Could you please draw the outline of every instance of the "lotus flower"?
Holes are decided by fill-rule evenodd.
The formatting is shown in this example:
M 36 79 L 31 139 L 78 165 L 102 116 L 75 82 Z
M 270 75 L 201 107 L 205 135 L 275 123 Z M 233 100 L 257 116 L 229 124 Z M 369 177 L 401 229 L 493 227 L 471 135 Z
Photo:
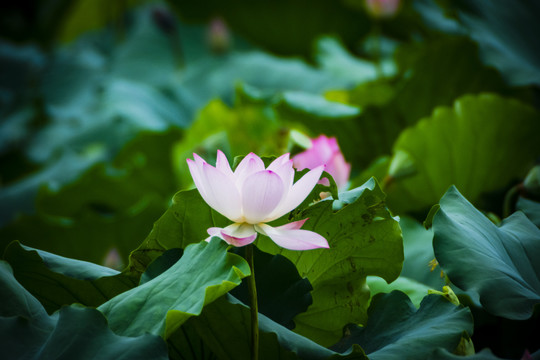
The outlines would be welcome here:
M 305 151 L 294 156 L 293 159 L 294 167 L 301 171 L 306 168 L 313 169 L 321 165 L 326 165 L 325 171 L 332 175 L 339 189 L 344 190 L 347 186 L 351 169 L 351 165 L 346 162 L 335 137 L 328 138 L 324 135 L 322 135 L 317 138 L 311 140 L 312 146 Z M 328 185 L 328 179 L 323 179 L 321 183 Z M 326 183 L 322 182 L 326 180 Z
M 210 237 L 217 236 L 233 246 L 244 246 L 253 242 L 259 233 L 269 237 L 279 246 L 293 250 L 305 250 L 317 248 L 329 248 L 325 238 L 314 232 L 300 229 L 307 219 L 293 222 L 275 228 L 267 224 L 296 208 L 309 194 L 321 176 L 324 166 L 319 166 L 310 171 L 294 184 L 294 169 L 288 153 L 279 157 L 266 168 L 263 162 L 257 155 L 250 153 L 242 160 L 233 172 L 224 154 L 218 149 L 216 167 L 211 166 L 195 153 L 194 160 L 187 159 L 190 172 L 201 197 L 213 208 L 234 223 L 224 228 L 211 227 L 207 231 Z

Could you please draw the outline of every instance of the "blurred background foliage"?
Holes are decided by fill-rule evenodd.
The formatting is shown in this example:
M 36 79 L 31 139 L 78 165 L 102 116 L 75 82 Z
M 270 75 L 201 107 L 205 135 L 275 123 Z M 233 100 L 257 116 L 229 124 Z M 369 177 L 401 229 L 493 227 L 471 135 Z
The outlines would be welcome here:
M 347 161 L 352 164 L 351 186 L 359 186 L 374 175 L 387 193 L 390 210 L 396 215 L 408 215 L 407 227 L 417 227 L 412 217 L 421 221 L 452 183 L 470 200 L 501 218 L 505 192 L 521 182 L 540 154 L 540 122 L 538 117 L 540 74 L 539 2 L 520 0 L 510 2 L 425 0 L 403 1 L 396 14 L 388 17 L 373 15 L 360 0 L 228 1 L 180 1 L 26 0 L 4 4 L 0 13 L 0 245 L 2 250 L 13 240 L 60 255 L 100 263 L 110 263 L 118 269 L 127 264 L 129 253 L 145 239 L 155 221 L 165 212 L 175 192 L 192 186 L 185 160 L 194 151 L 211 162 L 218 147 L 231 158 L 253 151 L 262 156 L 301 151 L 306 136 L 336 136 Z

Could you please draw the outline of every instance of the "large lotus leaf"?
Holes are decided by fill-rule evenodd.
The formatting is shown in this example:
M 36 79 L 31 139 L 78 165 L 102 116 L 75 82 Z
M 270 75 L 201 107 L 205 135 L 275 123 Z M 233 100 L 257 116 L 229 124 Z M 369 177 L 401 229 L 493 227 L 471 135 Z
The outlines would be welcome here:
M 540 230 L 519 211 L 503 221 L 500 227 L 494 224 L 461 195 L 453 186 L 441 199 L 440 208 L 434 216 L 433 220 L 434 238 L 433 242 L 435 254 L 441 266 L 452 282 L 463 289 L 480 295 L 480 301 L 485 310 L 492 314 L 510 319 L 521 320 L 528 319 L 533 313 L 534 308 L 540 301 Z
M 52 313 L 65 305 L 76 303 L 91 307 L 96 307 L 117 295 L 134 287 L 137 283 L 137 279 L 120 273 L 112 269 L 82 261 L 66 258 L 43 251 L 34 249 L 24 246 L 17 242 L 13 242 L 5 249 L 4 260 L 8 261 L 18 282 L 40 301 L 48 312 Z
M 374 297 L 369 309 L 367 324 L 363 328 L 352 324 L 349 328 L 350 333 L 331 348 L 340 351 L 348 350 L 353 344 L 358 344 L 364 349 L 370 360 L 424 359 L 429 357 L 431 353 L 440 348 L 452 351 L 456 349 L 464 332 L 472 335 L 473 327 L 473 320 L 469 309 L 462 306 L 456 306 L 442 296 L 436 295 L 428 295 L 422 302 L 419 309 L 415 308 L 407 296 L 399 291 L 394 291 L 388 294 L 379 294 Z
M 489 94 L 484 94 L 477 96 L 465 96 L 456 101 L 452 108 L 441 107 L 436 109 L 431 117 L 422 120 L 414 126 L 403 131 L 394 146 L 394 153 L 401 152 L 408 154 L 416 169 L 414 175 L 394 181 L 392 185 L 386 188 L 390 208 L 396 212 L 417 211 L 428 208 L 437 202 L 451 184 L 456 185 L 470 201 L 475 202 L 483 192 L 496 190 L 506 185 L 515 177 L 523 177 L 540 151 L 537 135 L 540 130 L 540 117 L 534 109 L 518 101 Z
M 293 251 L 280 248 L 267 238 L 261 237 L 257 244 L 263 251 L 282 254 L 294 263 L 302 277 L 307 277 L 314 289 L 312 293 L 313 303 L 306 312 L 295 317 L 296 331 L 324 345 L 329 345 L 341 336 L 343 326 L 351 322 L 363 324 L 366 320 L 366 312 L 369 300 L 369 290 L 366 285 L 366 276 L 373 275 L 381 277 L 388 282 L 395 280 L 400 273 L 403 260 L 403 246 L 401 232 L 398 222 L 393 218 L 383 202 L 385 196 L 373 178 L 361 187 L 340 194 L 340 201 L 325 200 L 293 213 L 295 220 L 310 218 L 302 228 L 318 232 L 328 240 L 330 248 L 305 251 Z
M 167 349 L 161 337 L 149 334 L 144 334 L 138 337 L 125 337 L 114 334 L 108 327 L 106 318 L 97 310 L 75 306 L 65 307 L 50 317 L 45 310 L 37 300 L 16 281 L 7 262 L 0 262 L 0 291 L 3 295 L 0 299 L 0 332 L 2 336 L 0 342 L 3 357 L 9 359 L 54 359 L 63 358 L 94 359 L 98 357 L 102 359 L 167 359 Z
M 190 319 L 189 324 L 190 328 L 194 328 L 207 347 L 211 349 L 219 359 L 250 359 L 251 332 L 250 327 L 250 312 L 249 308 L 230 295 L 219 299 L 205 308 L 203 312 L 199 317 Z M 271 320 L 263 315 L 259 315 L 260 347 L 259 356 L 260 360 L 319 359 L 344 359 L 367 360 L 365 354 L 357 347 L 343 354 L 336 353 L 304 337 L 293 332 Z
M 312 288 L 308 280 L 299 276 L 295 266 L 286 258 L 280 255 L 269 255 L 254 247 L 254 260 L 256 284 L 258 299 L 258 311 L 287 328 L 294 328 L 293 318 L 297 314 L 305 311 L 312 302 L 310 292 Z M 166 251 L 158 258 L 149 265 L 141 277 L 140 285 L 151 280 L 167 270 L 180 258 L 183 252 L 181 249 L 175 248 Z M 247 283 L 243 282 L 239 286 L 233 289 L 230 293 L 242 302 L 249 304 L 250 300 Z M 241 256 L 245 253 L 245 248 L 233 248 L 232 251 Z
M 202 241 L 187 247 L 181 259 L 165 272 L 152 280 L 119 295 L 100 306 L 99 310 L 107 316 L 111 328 L 117 333 L 128 336 L 135 336 L 148 332 L 162 336 L 166 339 L 190 317 L 199 315 L 205 305 L 210 303 L 240 284 L 242 279 L 250 274 L 249 265 L 240 256 L 226 252 L 227 244 L 218 238 L 214 238 L 210 243 Z
M 298 313 L 304 311 L 311 303 L 311 297 L 309 292 L 312 288 L 307 279 L 301 279 L 294 265 L 283 256 L 266 254 L 254 247 L 254 260 L 257 288 L 259 313 L 264 315 L 280 324 L 289 328 L 295 327 L 292 318 Z M 169 355 L 174 359 L 211 359 L 214 354 L 210 348 L 206 346 L 196 331 L 192 321 L 188 320 L 167 339 L 169 347 Z M 150 264 L 141 278 L 141 284 L 151 280 L 170 268 L 180 258 L 182 251 L 179 249 L 170 249 Z M 249 304 L 249 298 L 246 284 L 244 281 L 241 285 L 232 290 L 231 294 L 239 296 L 244 303 Z M 229 320 L 230 324 L 237 323 L 239 318 L 234 319 L 234 313 Z M 236 248 L 236 253 L 243 253 L 245 248 Z M 230 336 L 235 337 L 234 333 L 226 332 Z M 249 327 L 249 323 L 244 325 Z

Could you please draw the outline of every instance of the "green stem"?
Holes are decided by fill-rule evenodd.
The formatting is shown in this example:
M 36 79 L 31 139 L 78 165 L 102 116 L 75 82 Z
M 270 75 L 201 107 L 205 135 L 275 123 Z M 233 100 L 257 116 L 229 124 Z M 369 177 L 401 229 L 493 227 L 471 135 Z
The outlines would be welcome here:
M 251 360 L 258 360 L 259 350 L 259 338 L 258 315 L 258 310 L 257 295 L 255 277 L 254 267 L 253 250 L 253 244 L 249 244 L 246 248 L 246 259 L 249 264 L 251 272 L 248 283 L 248 290 L 250 294 L 251 316 L 251 338 L 252 342 L 251 351 Z

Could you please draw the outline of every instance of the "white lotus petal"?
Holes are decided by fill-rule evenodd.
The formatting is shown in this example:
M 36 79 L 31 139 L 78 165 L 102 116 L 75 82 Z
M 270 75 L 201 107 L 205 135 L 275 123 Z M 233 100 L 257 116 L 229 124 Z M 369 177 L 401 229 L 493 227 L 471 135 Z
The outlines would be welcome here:
M 285 187 L 287 191 L 291 188 L 293 184 L 295 171 L 293 167 L 293 163 L 292 160 L 288 160 L 286 161 L 280 165 L 273 168 L 269 166 L 268 170 L 272 170 L 280 176 L 284 183 Z
M 206 161 L 198 155 L 195 153 L 193 153 L 194 160 L 197 165 L 202 168 L 202 164 L 206 163 Z
M 288 162 L 289 160 L 290 154 L 288 153 L 285 154 L 280 156 L 273 161 L 267 168 L 267 170 L 271 170 L 274 171 L 282 165 Z
M 278 218 L 296 208 L 309 194 L 313 189 L 320 177 L 324 169 L 324 165 L 322 165 L 310 171 L 306 174 L 292 186 L 287 195 L 283 200 L 270 215 L 267 221 L 270 221 Z
M 217 150 L 217 153 L 216 168 L 226 175 L 233 179 L 233 173 L 228 161 L 227 157 L 225 155 L 221 150 Z
M 284 248 L 292 250 L 307 250 L 319 248 L 328 248 L 329 246 L 325 238 L 317 233 L 308 230 L 288 229 L 284 226 L 274 228 L 266 224 L 260 224 L 255 226 L 255 230 L 269 237 L 278 245 Z
M 276 207 L 280 202 L 282 198 L 284 190 L 284 185 L 282 180 L 278 174 L 270 170 L 264 170 L 255 173 L 247 177 L 244 182 L 241 190 L 242 194 L 243 214 L 247 222 L 253 224 L 263 221 Z
M 236 179 L 236 185 L 240 190 L 244 181 L 248 176 L 252 174 L 265 169 L 263 161 L 259 157 L 253 153 L 248 153 L 235 169 L 234 175 Z
M 203 177 L 205 181 L 205 191 L 208 199 L 204 199 L 209 205 L 217 211 L 231 220 L 237 222 L 242 216 L 242 207 L 240 195 L 235 185 L 229 177 L 217 169 L 206 163 L 204 163 L 202 169 Z
M 200 170 L 196 163 L 192 160 L 191 159 L 187 159 L 187 163 L 193 180 L 196 187 L 201 195 L 205 201 L 206 202 L 208 203 L 207 193 L 205 189 L 206 182 L 203 175 Z

